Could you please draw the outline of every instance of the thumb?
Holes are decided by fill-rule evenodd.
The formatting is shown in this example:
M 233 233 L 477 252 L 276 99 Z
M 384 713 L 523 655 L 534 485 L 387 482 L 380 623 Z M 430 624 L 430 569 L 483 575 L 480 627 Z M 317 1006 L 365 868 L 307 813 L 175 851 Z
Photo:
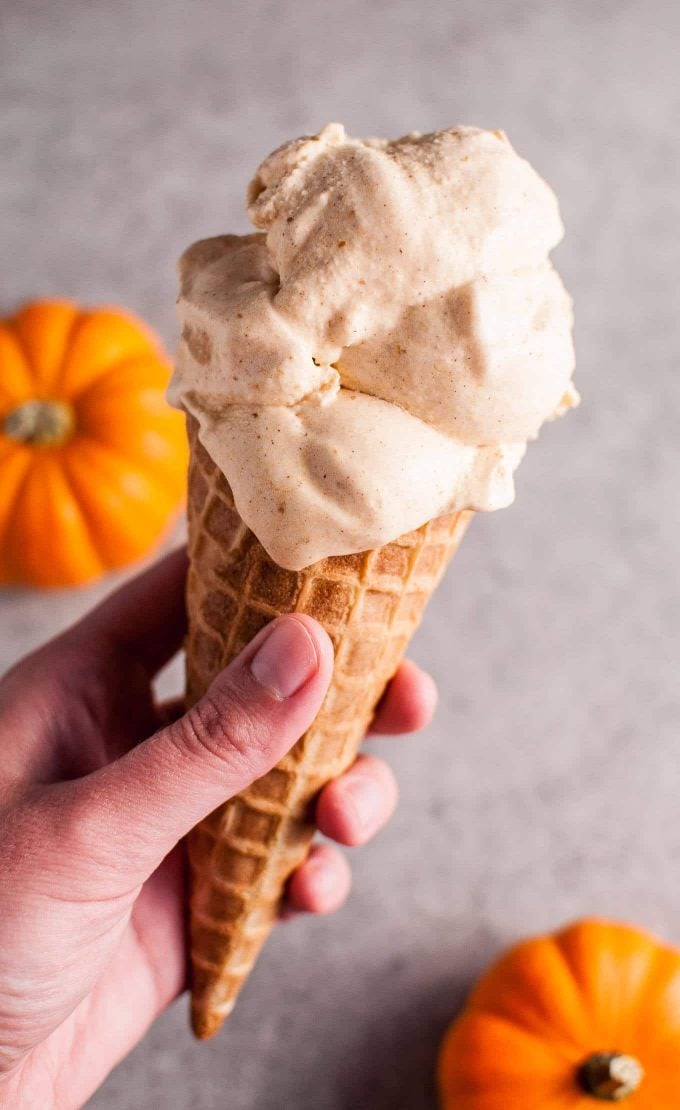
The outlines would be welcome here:
M 329 683 L 334 655 L 329 637 L 316 621 L 298 613 L 277 619 L 263 629 L 245 650 L 216 678 L 206 693 L 187 713 L 118 760 L 79 782 L 86 796 L 78 807 L 90 845 L 109 844 L 116 853 L 116 866 L 124 869 L 127 877 L 142 882 L 184 834 L 219 805 L 268 772 L 280 760 L 310 725 L 319 709 Z M 81 843 L 84 831 L 81 826 L 78 837 Z

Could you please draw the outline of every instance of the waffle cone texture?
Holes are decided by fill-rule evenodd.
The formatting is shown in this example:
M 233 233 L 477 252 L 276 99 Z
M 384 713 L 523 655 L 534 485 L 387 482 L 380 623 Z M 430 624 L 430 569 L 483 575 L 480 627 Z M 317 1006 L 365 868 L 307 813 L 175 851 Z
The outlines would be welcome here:
M 387 545 L 361 553 L 324 559 L 296 573 L 276 565 L 237 513 L 230 487 L 198 440 L 196 422 L 189 417 L 190 460 L 188 513 L 190 566 L 187 590 L 189 624 L 186 644 L 188 705 L 199 699 L 222 668 L 230 662 L 262 627 L 281 614 L 301 612 L 317 619 L 330 635 L 336 655 L 332 680 L 318 716 L 303 737 L 273 770 L 215 811 L 189 834 L 191 881 L 190 916 L 192 983 L 192 1027 L 199 1039 L 213 1036 L 231 1010 L 276 917 L 287 879 L 305 858 L 315 831 L 309 820 L 310 805 L 318 791 L 352 764 L 385 686 L 396 670 L 427 603 L 462 536 L 471 512 L 444 515 Z

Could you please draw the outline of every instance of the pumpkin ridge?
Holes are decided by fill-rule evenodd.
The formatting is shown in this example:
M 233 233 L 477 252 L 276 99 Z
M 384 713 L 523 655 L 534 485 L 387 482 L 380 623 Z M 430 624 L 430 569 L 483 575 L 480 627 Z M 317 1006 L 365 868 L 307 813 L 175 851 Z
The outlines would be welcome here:
M 589 1028 L 591 1021 L 591 1008 L 582 983 L 561 942 L 562 935 L 568 930 L 563 930 L 557 934 L 550 937 L 551 943 L 557 955 L 564 966 L 566 974 L 573 984 L 575 993 L 580 1007 L 580 1021 L 583 1028 Z
M 106 540 L 100 533 L 94 514 L 92 502 L 83 495 L 79 479 L 74 475 L 72 470 L 73 456 L 66 453 L 62 464 L 65 478 L 67 477 L 69 489 L 73 492 L 93 546 L 104 567 L 113 569 L 120 564 L 112 560 L 111 552 Z M 136 465 L 129 463 L 128 459 L 109 449 L 107 445 L 88 437 L 81 437 L 81 439 L 115 459 L 120 459 L 129 465 Z M 134 466 L 143 477 L 147 477 L 144 467 L 140 466 Z M 165 526 L 169 526 L 171 518 L 169 514 Z M 167 495 L 168 491 L 164 488 L 163 493 Z M 163 532 L 159 529 L 157 535 Z M 142 557 L 137 554 L 136 558 Z
M 513 1021 L 483 1012 L 466 1013 L 465 1008 L 444 1036 L 437 1061 L 437 1076 L 440 1092 L 448 1097 L 440 1104 L 448 1110 L 461 1106 L 461 1110 L 480 1110 L 487 1105 L 487 1097 L 496 1110 L 508 1110 L 516 1106 L 528 1110 L 528 1103 L 516 1101 L 518 1095 L 523 1094 L 529 1080 L 536 1085 L 535 1099 L 529 1104 L 536 1110 L 545 1106 L 571 1108 L 578 1090 L 572 1078 L 580 1061 L 576 1054 L 563 1056 L 552 1038 L 532 1034 L 517 1026 Z M 509 1057 L 517 1065 L 508 1069 L 505 1062 Z M 536 1096 L 539 1091 L 544 1098 L 540 1102 Z M 561 1096 L 559 1104 L 554 1100 Z
M 548 935 L 531 938 L 514 945 L 481 979 L 471 995 L 466 1008 L 474 1012 L 490 1014 L 502 1020 L 508 1020 L 523 1031 L 533 1036 L 545 1036 L 547 1032 L 552 1036 L 559 1037 L 567 1055 L 572 1052 L 579 1056 L 585 1051 L 581 1031 L 588 1026 L 588 1014 L 584 997 L 572 969 L 552 936 Z M 534 959 L 538 951 L 544 963 L 549 953 L 556 964 L 551 970 L 553 974 L 559 969 L 562 981 L 569 987 L 570 1001 L 577 1006 L 573 1024 L 565 1030 L 565 999 L 549 1001 L 550 1010 L 546 1011 L 544 1005 L 538 1005 L 532 994 L 533 1008 L 526 1005 L 520 1010 L 514 1009 L 511 1015 L 502 1010 L 503 992 L 499 992 L 492 1000 L 485 996 L 481 1005 L 478 999 L 488 993 L 488 980 L 506 967 L 519 967 L 519 998 L 526 996 L 530 976 L 526 970 L 530 955 Z
M 55 389 L 63 389 L 63 381 L 71 348 L 78 332 L 92 316 L 93 312 L 80 310 L 75 317 L 68 332 L 63 348 L 59 368 L 55 376 L 54 383 Z M 68 400 L 72 401 L 74 396 L 69 395 Z
M 176 457 L 167 446 L 166 440 L 160 432 L 155 432 L 154 435 L 160 447 L 167 448 L 165 453 L 158 452 L 151 458 L 113 443 L 103 433 L 95 438 L 90 435 L 80 437 L 81 441 L 96 442 L 98 447 L 109 452 L 111 456 L 140 472 L 165 494 L 180 497 L 183 486 L 183 476 L 186 468 L 177 466 Z M 152 471 L 147 470 L 150 461 L 152 465 Z M 182 502 L 178 499 L 178 507 Z
M 65 456 L 63 460 L 63 467 L 64 477 L 79 506 L 82 517 L 93 547 L 101 561 L 103 566 L 110 570 L 112 566 L 110 553 L 106 548 L 106 544 L 103 538 L 98 534 L 99 530 L 93 517 L 91 505 L 84 498 L 77 479 L 72 474 L 72 460 L 69 453 L 65 452 Z
M 78 439 L 80 445 L 88 446 L 103 454 L 108 455 L 111 460 L 124 463 L 142 477 L 144 481 L 155 487 L 157 493 L 169 499 L 174 499 L 174 491 L 169 489 L 169 483 L 159 474 L 154 469 L 148 470 L 139 459 L 127 454 L 121 449 L 115 447 L 91 434 L 79 434 Z
M 491 1008 L 484 1007 L 470 1012 L 476 1017 L 491 1022 L 501 1028 L 518 1030 L 522 1036 L 539 1044 L 544 1044 L 548 1033 L 550 1037 L 550 1044 L 554 1054 L 570 1064 L 576 1065 L 581 1059 L 583 1055 L 583 1047 L 576 1044 L 573 1039 L 562 1035 L 562 1031 L 558 1027 L 557 1022 L 553 1025 L 547 1025 L 542 1028 L 532 1027 L 524 1023 L 516 1017 L 512 1018 L 501 1014 Z
M 142 557 L 150 547 L 169 527 L 174 510 L 179 508 L 178 499 L 151 478 L 144 467 L 133 466 L 125 459 L 91 437 L 81 437 L 78 448 L 64 451 L 64 465 L 68 467 L 71 479 L 87 517 L 88 523 L 97 539 L 97 549 L 104 552 L 104 562 L 109 569 Z M 122 465 L 142 481 L 144 488 L 141 498 L 121 488 L 117 477 Z M 143 507 L 149 496 L 150 486 L 152 501 L 147 512 Z M 139 516 L 140 508 L 144 514 L 141 534 Z
M 72 300 L 66 299 L 45 298 L 40 300 L 26 303 L 12 316 L 7 318 L 6 322 L 10 329 L 23 356 L 32 379 L 33 394 L 27 400 L 59 399 L 55 394 L 62 374 L 65 357 L 70 345 L 81 312 Z M 33 353 L 26 343 L 27 336 L 24 329 L 26 316 L 30 316 L 40 310 L 53 319 L 62 311 L 73 311 L 74 315 L 61 341 L 61 350 L 55 371 L 50 376 L 51 380 L 47 386 L 40 380 L 43 376 L 39 366 L 39 360 L 34 359 Z M 34 319 L 31 326 L 35 327 Z
M 634 1034 L 630 1024 L 632 1011 L 631 997 L 635 998 L 637 1008 L 639 997 L 647 991 L 650 970 L 656 960 L 657 953 L 654 946 L 660 944 L 650 935 L 612 923 L 606 919 L 596 919 L 588 922 L 589 934 L 594 929 L 599 930 L 602 938 L 611 931 L 617 940 L 627 939 L 636 943 L 635 955 L 638 965 L 635 984 L 630 978 L 622 985 L 620 975 L 616 977 L 620 995 L 618 1000 L 609 1003 L 605 1024 L 609 1024 L 611 1012 L 615 1011 L 618 1015 L 627 1014 L 628 1026 L 603 1034 L 616 1042 L 616 1047 L 620 1048 L 629 1043 Z M 581 995 L 586 1000 L 590 985 L 582 982 L 579 968 L 566 949 L 576 935 L 581 923 L 576 922 L 555 935 L 555 942 L 563 955 Z M 625 952 L 623 962 L 627 968 L 632 969 L 630 954 Z M 609 952 L 611 945 L 605 944 L 603 939 L 601 954 Z M 591 1000 L 591 1014 L 590 1023 L 592 1024 L 595 999 Z M 604 1045 L 601 1051 L 608 1051 L 613 1045 Z M 644 949 L 640 951 L 642 938 L 646 941 Z M 621 959 L 618 949 L 615 957 Z M 588 941 L 592 945 L 592 936 Z M 612 956 L 615 949 L 611 948 Z
M 29 398 L 31 387 L 31 370 L 26 353 L 15 329 L 9 325 L 8 321 L 2 320 L 0 324 L 0 365 L 2 365 L 2 375 L 0 375 L 0 416 L 4 417 L 14 407 Z M 10 375 L 3 359 L 7 352 L 2 350 L 2 345 L 8 345 L 10 352 Z M 20 376 L 20 383 L 14 380 L 15 376 Z
M 23 493 L 24 501 L 15 515 L 10 540 L 10 551 L 13 543 L 22 560 L 28 559 L 29 567 L 33 561 L 34 582 L 46 588 L 62 587 L 89 580 L 102 572 L 102 562 L 91 542 L 77 500 L 65 481 L 60 460 L 55 452 L 37 461 L 32 468 Z M 39 521 L 39 530 L 36 535 L 35 523 Z
M 101 572 L 105 568 L 106 563 L 99 550 L 92 535 L 92 531 L 83 511 L 83 507 L 67 476 L 62 457 L 57 461 L 54 456 L 51 461 L 53 472 L 51 478 L 52 485 L 60 494 L 64 494 L 71 500 L 71 511 L 81 534 L 77 544 L 70 545 L 77 550 L 81 560 L 83 556 L 83 540 L 90 545 L 90 550 L 85 552 L 90 564 L 90 569 L 80 580 L 87 581 Z
M 678 994 L 680 998 L 680 972 L 679 968 L 664 967 L 673 956 L 672 952 L 659 941 L 656 948 L 651 950 L 646 979 L 642 986 L 645 995 L 651 995 L 660 996 L 668 991 L 674 979 L 678 981 Z M 666 1031 L 664 1036 L 657 1039 L 660 1047 L 669 1044 L 674 1044 L 676 1049 L 680 1054 L 680 1017 L 674 1029 Z M 646 1023 L 651 1019 L 642 1006 L 638 1005 L 635 1010 L 635 1016 L 642 1021 L 642 1035 L 646 1030 Z M 639 1026 L 636 1022 L 632 1036 L 640 1037 Z M 675 1013 L 677 1008 L 673 1007 Z
M 27 487 L 36 465 L 37 460 L 35 456 L 29 453 L 24 470 L 13 493 L 4 521 L 4 525 L 0 530 L 0 538 L 4 547 L 8 547 L 8 553 L 5 557 L 5 565 L 8 572 L 7 581 L 11 584 L 21 582 L 20 574 L 14 556 L 22 553 L 17 551 L 17 545 L 10 542 L 8 546 L 6 540 L 11 538 L 22 496 Z
M 3 471 L 2 480 L 4 509 L 0 501 L 0 543 L 4 547 L 5 537 L 9 534 L 13 517 L 16 511 L 20 496 L 28 480 L 29 474 L 34 464 L 35 460 L 28 449 L 18 447 L 17 455 L 20 451 L 24 458 L 24 464 L 13 479 L 7 480 L 7 474 Z M 12 560 L 5 556 L 3 560 L 8 572 L 8 580 L 12 581 Z M 12 480 L 14 480 L 14 487 L 10 488 Z
M 149 360 L 147 355 L 134 355 L 91 383 L 72 400 L 81 441 L 90 439 L 106 447 L 130 465 L 144 468 L 145 473 L 152 473 L 162 488 L 174 491 L 178 501 L 182 501 L 186 482 L 187 453 L 182 414 L 169 406 L 165 397 L 169 369 L 157 360 Z
M 123 372 L 138 368 L 140 372 L 157 369 L 159 363 L 166 366 L 166 386 L 170 376 L 170 365 L 161 363 L 159 358 L 155 358 L 149 353 L 140 353 L 122 359 L 111 366 L 97 378 L 83 388 L 72 395 L 73 402 L 78 404 L 87 403 L 101 392 L 111 396 L 118 396 L 138 392 L 144 389 L 160 389 L 160 383 L 146 382 L 140 375 L 140 379 L 133 384 L 129 382 L 117 383 L 115 379 Z
M 129 361 L 141 359 L 148 359 L 148 369 L 163 367 L 169 378 L 170 366 L 167 356 L 160 343 L 144 322 L 133 314 L 115 307 L 101 306 L 97 308 L 82 311 L 78 323 L 69 338 L 69 343 L 64 352 L 64 360 L 60 369 L 60 380 L 62 388 L 71 398 L 79 397 L 103 379 L 119 374 Z M 87 364 L 84 360 L 86 354 L 95 360 L 94 365 L 96 372 L 91 371 L 82 382 L 79 367 Z M 111 328 L 115 334 L 117 328 L 122 326 L 124 335 L 118 335 L 117 349 L 109 350 L 106 345 L 109 338 L 108 332 Z
M 512 1018 L 503 1016 L 488 1009 L 483 1009 L 471 1012 L 471 1016 L 478 1020 L 488 1022 L 498 1029 L 519 1032 L 523 1038 L 535 1042 L 538 1046 L 546 1047 L 545 1030 L 533 1030 L 522 1025 Z M 566 1041 L 560 1042 L 556 1036 L 550 1039 L 549 1046 L 550 1053 L 560 1057 L 570 1063 L 577 1063 L 580 1059 L 579 1050 L 574 1046 L 567 1047 Z
M 105 552 L 100 545 L 88 508 L 84 503 L 73 481 L 67 457 L 62 460 L 61 472 L 64 483 L 77 508 L 83 523 L 85 531 L 95 553 L 102 567 L 106 567 L 110 564 Z

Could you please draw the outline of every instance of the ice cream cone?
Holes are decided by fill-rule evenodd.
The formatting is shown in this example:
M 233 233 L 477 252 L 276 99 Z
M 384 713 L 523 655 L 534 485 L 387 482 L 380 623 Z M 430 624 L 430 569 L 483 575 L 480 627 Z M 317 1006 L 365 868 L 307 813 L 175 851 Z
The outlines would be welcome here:
M 188 583 L 187 694 L 189 705 L 201 696 L 215 676 L 267 622 L 284 613 L 303 612 L 320 621 L 333 641 L 336 659 L 332 681 L 318 717 L 294 748 L 271 772 L 217 810 L 190 834 L 191 898 L 192 1025 L 198 1038 L 214 1035 L 234 1005 L 237 996 L 276 917 L 287 878 L 306 856 L 315 829 L 309 819 L 310 803 L 321 787 L 351 765 L 386 684 L 396 669 L 426 605 L 460 539 L 471 514 L 465 511 L 443 516 L 383 547 L 349 556 L 327 558 L 297 573 L 277 566 L 239 516 L 226 480 L 198 441 L 196 422 L 190 418 L 189 544 L 191 564 Z
M 256 234 L 220 236 L 191 245 L 181 258 L 178 311 L 183 330 L 169 397 L 190 414 L 188 699 L 192 703 L 260 628 L 281 613 L 303 612 L 321 621 L 334 643 L 335 665 L 330 687 L 314 724 L 275 769 L 204 821 L 190 836 L 193 1027 L 200 1037 L 212 1035 L 230 1010 L 277 913 L 287 878 L 305 857 L 313 834 L 310 803 L 323 785 L 351 765 L 372 715 L 470 518 L 469 507 L 492 511 L 513 502 L 513 474 L 543 423 L 574 405 L 571 301 L 548 257 L 563 233 L 556 197 L 502 133 L 461 126 L 387 141 L 354 139 L 337 123 L 285 143 L 261 163 L 247 190 L 247 209 Z

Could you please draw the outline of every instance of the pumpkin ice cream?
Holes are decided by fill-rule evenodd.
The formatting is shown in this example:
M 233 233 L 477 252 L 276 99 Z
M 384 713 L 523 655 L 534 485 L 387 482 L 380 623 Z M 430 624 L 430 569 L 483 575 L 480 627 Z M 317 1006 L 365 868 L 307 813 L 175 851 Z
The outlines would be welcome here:
M 183 332 L 170 396 L 199 420 L 199 438 L 229 482 L 240 515 L 279 565 L 297 570 L 327 555 L 346 554 L 384 543 L 452 509 L 497 509 L 513 501 L 513 471 L 543 422 L 574 403 L 570 300 L 547 255 L 564 233 L 553 192 L 501 134 L 463 127 L 389 142 L 350 140 L 339 124 L 329 124 L 317 137 L 294 140 L 266 159 L 248 188 L 248 213 L 261 234 L 219 237 L 196 244 L 182 256 L 179 310 Z
M 574 405 L 571 301 L 547 256 L 563 233 L 554 193 L 500 133 L 464 127 L 391 141 L 350 139 L 339 124 L 330 124 L 317 135 L 288 142 L 264 161 L 248 188 L 248 214 L 259 233 L 207 239 L 189 248 L 180 261 L 179 313 L 183 331 L 169 396 L 188 412 L 191 445 L 188 691 L 192 701 L 263 623 L 282 612 L 305 611 L 323 622 L 337 647 L 334 678 L 318 719 L 283 763 L 247 793 L 221 809 L 191 837 L 194 1027 L 203 1036 L 213 1032 L 228 1013 L 274 917 L 285 880 L 304 856 L 313 830 L 304 817 L 318 788 L 352 762 L 366 725 L 473 510 L 495 510 L 513 501 L 513 472 L 543 423 Z

